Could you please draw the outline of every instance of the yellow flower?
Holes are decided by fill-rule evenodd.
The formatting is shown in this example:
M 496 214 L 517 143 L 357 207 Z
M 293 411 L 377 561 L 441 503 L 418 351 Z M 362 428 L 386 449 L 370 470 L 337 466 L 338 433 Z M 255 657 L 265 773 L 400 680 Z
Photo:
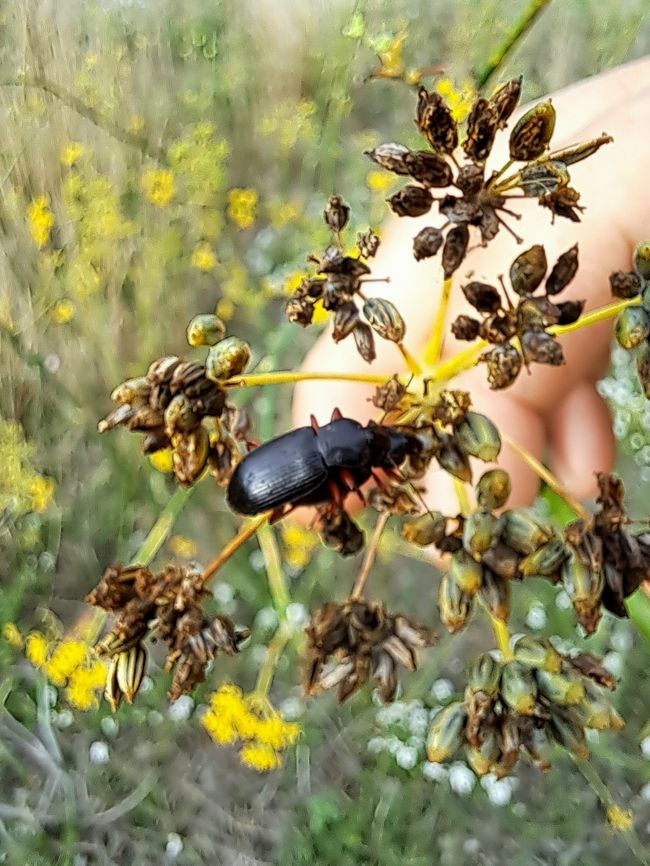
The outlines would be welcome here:
M 436 83 L 435 88 L 436 92 L 444 98 L 455 120 L 459 123 L 466 119 L 476 98 L 477 94 L 472 82 L 468 80 L 464 81 L 460 87 L 456 87 L 450 78 L 442 78 Z
M 324 308 L 322 299 L 319 299 L 314 305 L 314 309 L 312 319 L 312 323 L 318 325 L 326 323 L 332 315 L 332 313 Z
M 27 636 L 25 653 L 27 658 L 34 667 L 38 668 L 42 668 L 47 659 L 48 645 L 44 636 L 39 632 L 32 632 Z
M 234 188 L 228 191 L 228 204 L 227 213 L 232 222 L 241 229 L 246 229 L 251 227 L 255 223 L 258 199 L 258 195 L 256 191 L 248 188 Z
M 233 316 L 235 311 L 235 307 L 232 301 L 226 298 L 222 298 L 218 303 L 216 307 L 216 313 L 223 321 L 229 321 Z
M 197 551 L 197 547 L 194 541 L 187 537 L 177 534 L 170 537 L 169 544 L 171 550 L 174 555 L 186 559 L 190 559 L 196 556 Z
M 271 770 L 279 768 L 282 764 L 281 758 L 277 752 L 268 746 L 251 743 L 243 746 L 240 753 L 240 760 L 246 765 L 260 772 L 267 772 Z
M 34 241 L 39 248 L 44 246 L 48 242 L 51 230 L 55 222 L 54 216 L 49 208 L 49 196 L 39 196 L 31 202 L 27 210 L 27 219 L 30 232 Z
M 153 169 L 146 172 L 142 178 L 142 188 L 146 197 L 154 204 L 161 208 L 167 206 L 174 196 L 175 192 L 175 186 L 174 177 L 171 171 L 162 169 Z
M 293 568 L 297 570 L 303 570 L 309 562 L 313 552 L 319 542 L 317 534 L 297 524 L 286 524 L 282 526 L 282 538 L 286 562 Z
M 238 738 L 236 729 L 231 719 L 212 710 L 208 710 L 201 719 L 201 723 L 213 740 L 220 745 L 229 745 L 235 743 Z
M 171 448 L 162 448 L 148 455 L 151 465 L 158 471 L 167 474 L 171 473 L 173 470 L 173 452 Z
M 394 185 L 395 179 L 393 176 L 386 172 L 378 170 L 372 170 L 367 174 L 366 181 L 367 185 L 373 192 L 384 193 Z
M 627 832 L 632 828 L 633 822 L 633 813 L 629 810 L 625 810 L 615 804 L 608 807 L 606 815 L 608 821 L 612 827 L 620 832 Z
M 72 640 L 64 640 L 57 645 L 44 666 L 45 671 L 52 682 L 56 685 L 64 685 L 68 678 L 84 661 L 88 652 L 88 648 L 86 644 L 80 641 Z
M 51 312 L 51 319 L 57 324 L 66 324 L 75 316 L 75 306 L 73 302 L 68 299 L 62 299 L 56 303 Z
M 274 206 L 269 206 L 269 215 L 272 227 L 280 228 L 296 220 L 299 216 L 299 212 L 296 206 L 291 203 L 287 202 Z
M 18 649 L 23 647 L 23 639 L 17 627 L 14 623 L 9 622 L 4 625 L 2 632 L 3 637 L 7 642 L 11 646 Z
M 86 711 L 97 708 L 99 705 L 98 690 L 102 688 L 104 684 L 95 682 L 92 675 L 92 669 L 84 668 L 78 668 L 71 673 L 65 692 L 66 699 L 74 706 L 82 711 Z M 105 681 L 105 668 L 101 665 L 104 675 Z
M 287 722 L 278 714 L 274 714 L 272 717 L 261 720 L 258 726 L 256 736 L 256 740 L 259 744 L 267 746 L 275 750 L 283 750 L 294 744 L 301 732 L 300 724 Z
M 62 164 L 69 167 L 73 166 L 86 150 L 80 142 L 71 141 L 62 150 L 60 158 Z
M 41 475 L 36 475 L 31 482 L 29 491 L 31 499 L 31 510 L 36 513 L 41 513 L 46 510 L 53 498 L 55 488 L 55 484 L 53 480 Z
M 218 260 L 214 252 L 209 244 L 205 242 L 200 242 L 195 247 L 192 253 L 190 261 L 192 266 L 202 271 L 206 272 L 212 270 L 216 265 Z

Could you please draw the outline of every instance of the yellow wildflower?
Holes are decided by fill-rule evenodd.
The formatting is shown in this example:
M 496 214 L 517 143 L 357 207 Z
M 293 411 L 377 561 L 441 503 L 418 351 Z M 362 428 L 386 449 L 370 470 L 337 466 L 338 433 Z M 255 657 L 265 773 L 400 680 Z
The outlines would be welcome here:
M 92 680 L 91 669 L 85 668 L 78 668 L 71 673 L 66 687 L 65 694 L 66 699 L 75 707 L 83 711 L 97 708 L 99 704 L 98 689 L 102 689 L 103 683 L 98 684 Z
M 148 455 L 150 462 L 154 468 L 160 472 L 168 474 L 173 471 L 173 452 L 171 448 L 162 448 Z
M 312 323 L 317 325 L 326 323 L 331 316 L 332 313 L 324 308 L 322 299 L 319 299 L 314 305 L 312 320 Z
M 276 750 L 284 750 L 293 744 L 301 733 L 300 724 L 287 722 L 278 714 L 274 714 L 272 717 L 261 720 L 257 728 L 256 739 L 259 744 L 264 745 Z
M 629 810 L 625 810 L 617 805 L 612 805 L 608 807 L 606 814 L 608 821 L 613 828 L 620 832 L 627 832 L 632 828 L 633 822 L 633 813 Z
M 219 745 L 229 745 L 235 743 L 238 738 L 236 729 L 231 718 L 210 710 L 205 713 L 201 719 L 201 723 L 213 740 Z
M 295 221 L 299 217 L 299 212 L 296 206 L 289 202 L 277 205 L 269 206 L 269 214 L 271 225 L 275 228 L 281 228 L 290 223 Z
M 27 658 L 34 667 L 38 668 L 42 668 L 47 659 L 48 646 L 47 641 L 42 633 L 38 632 L 31 632 L 26 639 L 26 646 L 25 653 Z
M 175 534 L 170 538 L 169 543 L 170 549 L 175 556 L 186 559 L 190 559 L 196 556 L 197 550 L 197 546 L 193 540 L 185 536 L 179 534 Z
M 304 271 L 297 271 L 299 272 L 294 272 L 288 275 L 285 280 L 283 286 L 283 293 L 290 296 L 298 287 L 303 280 L 309 275 Z
M 282 764 L 281 758 L 277 752 L 268 746 L 260 745 L 256 743 L 250 743 L 243 746 L 240 753 L 240 758 L 243 763 L 252 768 L 260 772 L 267 772 L 271 770 L 279 768 Z
M 49 208 L 49 197 L 44 195 L 38 197 L 32 201 L 27 210 L 27 219 L 30 232 L 34 241 L 39 248 L 44 246 L 48 242 L 51 230 L 55 222 L 54 216 Z
M 175 186 L 174 177 L 171 171 L 163 169 L 153 169 L 146 172 L 142 178 L 142 188 L 146 197 L 154 204 L 161 208 L 167 206 L 174 196 L 175 192 Z
M 73 166 L 84 153 L 85 149 L 80 142 L 71 141 L 62 150 L 60 158 L 62 164 L 69 167 Z
M 218 303 L 216 307 L 216 313 L 223 321 L 229 321 L 233 316 L 235 312 L 235 307 L 232 301 L 227 298 L 222 298 Z
M 234 188 L 228 191 L 228 204 L 227 213 L 232 222 L 241 229 L 246 229 L 251 227 L 255 223 L 258 199 L 258 195 L 255 190 L 247 188 Z
M 57 324 L 66 324 L 75 316 L 75 305 L 70 299 L 62 299 L 56 303 L 51 312 L 51 319 Z
M 444 98 L 455 120 L 460 123 L 466 119 L 476 98 L 477 94 L 472 82 L 468 80 L 464 81 L 460 87 L 456 87 L 450 78 L 442 78 L 436 83 L 435 88 L 436 92 Z
M 205 272 L 212 270 L 216 265 L 218 260 L 214 252 L 209 244 L 205 242 L 200 242 L 195 247 L 191 256 L 190 262 L 193 267 Z
M 9 645 L 15 648 L 22 648 L 23 644 L 23 639 L 17 627 L 14 623 L 10 622 L 4 625 L 2 632 L 3 637 Z
M 309 530 L 304 527 L 294 523 L 282 525 L 282 540 L 284 549 L 285 559 L 290 566 L 297 570 L 303 570 L 309 562 L 315 548 L 319 542 L 317 534 Z
M 50 478 L 40 475 L 35 475 L 30 485 L 29 491 L 31 499 L 31 510 L 36 513 L 41 513 L 46 510 L 53 498 L 55 487 L 54 481 Z
M 366 181 L 367 185 L 373 192 L 384 193 L 394 185 L 395 181 L 394 176 L 384 171 L 376 170 L 372 170 L 367 174 Z
M 64 685 L 68 678 L 85 660 L 88 650 L 87 645 L 81 641 L 71 640 L 64 640 L 58 644 L 45 664 L 44 669 L 51 681 L 56 685 Z

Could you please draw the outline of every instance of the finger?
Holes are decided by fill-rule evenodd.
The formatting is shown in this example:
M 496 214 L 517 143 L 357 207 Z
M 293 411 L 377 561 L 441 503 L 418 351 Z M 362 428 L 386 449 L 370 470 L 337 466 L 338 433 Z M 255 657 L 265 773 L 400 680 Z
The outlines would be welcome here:
M 614 463 L 616 450 L 615 438 L 612 431 L 610 414 L 605 403 L 590 383 L 582 382 L 572 388 L 548 417 L 548 433 L 550 448 L 550 463 L 555 475 L 564 486 L 580 499 L 592 496 L 597 492 L 596 472 L 611 472 Z

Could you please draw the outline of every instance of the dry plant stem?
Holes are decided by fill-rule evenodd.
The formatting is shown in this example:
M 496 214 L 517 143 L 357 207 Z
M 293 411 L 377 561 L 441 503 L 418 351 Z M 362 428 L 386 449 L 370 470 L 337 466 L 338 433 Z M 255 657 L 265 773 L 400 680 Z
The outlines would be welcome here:
M 443 283 L 440 303 L 436 313 L 431 339 L 425 354 L 425 363 L 430 364 L 438 363 L 442 352 L 447 314 L 451 294 L 452 282 L 452 278 L 446 278 Z
M 350 595 L 350 599 L 355 600 L 363 597 L 363 595 L 368 576 L 375 560 L 381 536 L 390 516 L 386 511 L 379 515 L 372 538 L 369 544 L 360 570 L 356 578 Z
M 479 601 L 483 607 L 489 618 L 495 637 L 500 652 L 504 661 L 509 661 L 514 658 L 510 643 L 510 636 L 506 623 L 502 620 L 494 616 L 479 597 Z M 471 512 L 472 508 L 467 491 L 466 485 L 458 479 L 454 478 L 453 480 L 460 511 L 463 516 L 467 516 Z
M 561 497 L 574 512 L 577 516 L 586 521 L 590 521 L 590 514 L 580 503 L 576 501 L 547 468 L 524 448 L 505 434 L 501 433 L 502 438 L 522 459 L 557 495 Z
M 213 576 L 234 554 L 244 543 L 256 533 L 261 526 L 268 522 L 272 513 L 270 511 L 256 517 L 244 525 L 237 534 L 206 567 L 203 572 L 201 578 L 204 584 L 208 582 Z

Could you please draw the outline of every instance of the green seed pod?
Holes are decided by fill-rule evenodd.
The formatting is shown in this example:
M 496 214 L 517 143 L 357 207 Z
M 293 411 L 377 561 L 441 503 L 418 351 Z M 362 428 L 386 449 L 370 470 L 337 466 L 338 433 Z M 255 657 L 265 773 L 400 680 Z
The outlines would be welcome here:
M 506 520 L 502 536 L 502 540 L 514 550 L 522 554 L 527 555 L 534 552 L 542 545 L 550 541 L 553 536 L 552 530 L 539 524 L 528 509 L 522 508 L 508 510 L 505 515 Z
M 503 700 L 512 710 L 519 714 L 528 716 L 534 713 L 537 694 L 537 686 L 532 671 L 516 661 L 506 662 L 503 667 L 500 686 L 500 693 Z
M 426 749 L 428 761 L 437 763 L 445 761 L 451 758 L 461 746 L 464 738 L 464 732 L 467 716 L 463 702 L 455 702 L 442 709 L 434 718 L 428 735 Z
M 633 260 L 634 271 L 645 281 L 650 281 L 650 241 L 642 241 L 636 245 Z
M 544 544 L 524 558 L 519 563 L 519 569 L 522 574 L 527 577 L 534 576 L 542 576 L 547 577 L 555 574 L 560 569 L 568 554 L 563 543 L 560 539 L 556 538 Z
M 403 340 L 406 328 L 404 321 L 396 307 L 390 301 L 380 298 L 370 298 L 363 304 L 363 313 L 372 329 L 383 338 L 398 343 Z
M 484 738 L 479 748 L 470 747 L 466 747 L 466 753 L 467 761 L 472 770 L 479 776 L 483 776 L 489 773 L 499 758 L 500 752 L 496 733 L 493 729 L 489 729 L 486 733 Z
M 509 475 L 504 469 L 497 469 L 489 470 L 482 475 L 476 486 L 477 501 L 480 507 L 490 510 L 492 510 L 502 507 L 506 502 L 511 492 L 511 483 Z
M 437 453 L 436 457 L 442 469 L 462 481 L 470 483 L 472 475 L 471 468 L 468 457 L 461 451 L 449 435 L 444 435 Z
M 194 317 L 189 323 L 187 327 L 186 334 L 188 344 L 193 347 L 206 346 L 212 346 L 224 338 L 226 329 L 225 325 L 219 317 L 213 314 L 202 314 Z
M 462 629 L 466 624 L 472 609 L 473 598 L 463 592 L 455 581 L 449 579 L 448 573 L 441 577 L 439 592 L 439 611 L 441 620 L 451 634 Z
M 489 569 L 484 567 L 482 576 L 483 580 L 479 593 L 482 601 L 493 616 L 500 620 L 507 621 L 510 611 L 510 581 L 494 573 Z
M 496 697 L 499 691 L 499 686 L 502 669 L 501 663 L 495 659 L 490 653 L 482 653 L 472 664 L 468 672 L 467 686 L 473 692 L 483 692 L 491 697 Z
M 117 684 L 128 703 L 132 703 L 139 689 L 146 670 L 147 652 L 142 644 L 137 644 L 125 652 L 121 653 L 117 656 Z
M 545 251 L 542 245 L 536 244 L 516 257 L 510 268 L 509 275 L 513 290 L 519 295 L 523 296 L 532 294 L 541 283 L 546 273 L 548 265 Z
M 251 359 L 251 351 L 249 345 L 244 341 L 236 337 L 228 337 L 210 348 L 205 365 L 206 376 L 213 381 L 219 382 L 224 379 L 239 375 L 244 371 Z
M 465 552 L 461 550 L 453 554 L 450 561 L 448 573 L 448 577 L 450 581 L 456 584 L 463 594 L 472 596 L 478 592 L 482 582 L 482 569 L 481 565 Z
M 518 577 L 518 566 L 520 555 L 501 542 L 498 542 L 495 546 L 484 552 L 481 557 L 482 564 L 499 577 L 511 580 Z
M 125 381 L 116 387 L 110 395 L 110 399 L 117 404 L 141 405 L 148 401 L 151 390 L 151 384 L 146 377 L 137 377 Z
M 601 615 L 600 608 L 601 597 L 604 586 L 604 578 L 602 570 L 594 572 L 584 563 L 575 552 L 571 552 L 562 569 L 562 577 L 565 589 L 572 602 L 576 617 L 583 626 L 588 634 L 592 634 L 595 630 Z
M 639 348 L 636 359 L 636 365 L 640 383 L 647 399 L 650 400 L 650 345 L 645 343 Z
M 509 143 L 510 159 L 527 162 L 536 159 L 542 155 L 546 149 L 554 132 L 556 113 L 551 101 L 547 100 L 532 107 L 517 122 L 511 133 Z
M 497 543 L 504 524 L 504 518 L 493 515 L 490 511 L 477 510 L 470 513 L 465 520 L 463 530 L 463 544 L 466 551 L 478 561 L 484 553 Z
M 563 710 L 552 704 L 549 708 L 551 713 L 551 719 L 547 729 L 555 740 L 566 749 L 580 759 L 585 760 L 590 756 L 586 743 L 584 729 L 578 716 L 572 711 Z
M 527 667 L 542 670 L 551 673 L 559 673 L 561 666 L 561 656 L 547 639 L 535 637 L 531 635 L 525 635 L 518 639 L 514 647 L 514 656 L 517 661 Z
M 455 428 L 453 436 L 456 443 L 465 454 L 476 457 L 485 462 L 489 462 L 495 460 L 501 449 L 501 440 L 498 430 L 491 420 L 481 414 L 470 411 L 466 415 L 463 421 Z
M 617 341 L 622 348 L 629 350 L 639 347 L 650 335 L 650 315 L 643 306 L 635 306 L 626 307 L 619 316 L 616 323 L 615 333 Z
M 428 512 L 406 522 L 402 527 L 402 537 L 407 541 L 415 544 L 419 546 L 427 546 L 433 544 L 438 544 L 445 537 L 447 519 L 441 512 Z
M 104 692 L 104 697 L 108 702 L 113 712 L 116 712 L 121 702 L 123 695 L 117 680 L 117 676 L 118 662 L 122 654 L 120 653 L 111 658 L 106 680 Z
M 165 432 L 170 438 L 176 433 L 180 433 L 187 432 L 197 427 L 200 422 L 200 418 L 195 414 L 192 408 L 192 402 L 185 394 L 181 393 L 172 398 L 165 410 L 164 417 Z
M 573 708 L 573 711 L 585 727 L 597 730 L 620 730 L 625 726 L 625 722 L 618 712 L 611 706 L 604 696 L 588 694 Z
M 562 706 L 569 706 L 577 704 L 585 697 L 585 690 L 583 684 L 577 677 L 556 673 L 551 673 L 538 669 L 536 676 L 538 687 L 541 693 L 553 703 Z

